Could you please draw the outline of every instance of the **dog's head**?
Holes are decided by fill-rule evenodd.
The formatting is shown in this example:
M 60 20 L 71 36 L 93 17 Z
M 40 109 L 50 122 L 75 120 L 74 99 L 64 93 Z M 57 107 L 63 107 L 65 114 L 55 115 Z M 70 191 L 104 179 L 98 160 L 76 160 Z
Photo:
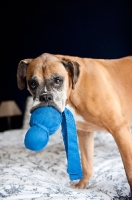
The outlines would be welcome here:
M 29 59 L 21 60 L 18 66 L 17 75 L 17 80 L 19 89 L 24 89 L 25 85 L 25 78 L 26 76 L 27 88 L 33 97 L 33 106 L 31 110 L 31 111 L 35 109 L 36 108 L 43 106 L 52 106 L 54 107 L 61 112 L 63 112 L 65 108 L 65 106 L 70 94 L 70 91 L 73 90 L 78 79 L 79 73 L 79 64 L 76 62 L 66 58 L 62 56 L 57 56 L 50 54 L 45 53 L 40 56 L 34 59 Z

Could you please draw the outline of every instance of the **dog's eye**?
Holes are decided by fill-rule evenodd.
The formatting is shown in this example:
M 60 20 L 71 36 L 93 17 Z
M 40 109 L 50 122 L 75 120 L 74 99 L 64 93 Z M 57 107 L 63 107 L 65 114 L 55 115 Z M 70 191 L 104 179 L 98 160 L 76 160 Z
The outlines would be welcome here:
M 35 89 L 37 86 L 37 82 L 35 80 L 31 80 L 29 83 L 29 85 L 31 89 Z
M 60 85 L 62 83 L 62 79 L 61 79 L 57 77 L 56 79 L 55 77 L 55 83 L 56 85 Z

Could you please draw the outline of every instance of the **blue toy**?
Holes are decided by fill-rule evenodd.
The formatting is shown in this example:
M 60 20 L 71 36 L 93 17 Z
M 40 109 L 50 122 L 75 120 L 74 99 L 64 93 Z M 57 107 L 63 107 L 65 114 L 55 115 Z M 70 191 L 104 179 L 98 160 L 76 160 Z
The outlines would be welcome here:
M 32 112 L 30 122 L 30 126 L 31 128 L 26 133 L 24 142 L 26 147 L 27 148 L 34 151 L 39 151 L 43 149 L 47 144 L 49 140 L 49 136 L 56 132 L 60 126 L 61 123 L 62 129 L 63 140 L 64 142 L 67 159 L 68 164 L 67 169 L 68 174 L 69 172 L 70 180 L 74 180 L 82 178 L 83 176 L 80 160 L 78 147 L 77 138 L 76 126 L 75 123 L 74 118 L 71 112 L 66 107 L 63 113 L 61 113 L 54 108 L 49 106 L 47 107 L 42 107 L 37 109 Z

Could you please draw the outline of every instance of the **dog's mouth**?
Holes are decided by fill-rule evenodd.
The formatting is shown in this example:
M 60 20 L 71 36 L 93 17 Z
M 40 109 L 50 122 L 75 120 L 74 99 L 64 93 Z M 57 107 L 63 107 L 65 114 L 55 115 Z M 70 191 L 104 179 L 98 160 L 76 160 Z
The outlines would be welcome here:
M 58 106 L 53 102 L 47 103 L 41 102 L 36 105 L 32 105 L 34 106 L 30 109 L 30 113 L 31 113 L 38 108 L 49 106 L 53 107 L 60 112 L 62 112 Z

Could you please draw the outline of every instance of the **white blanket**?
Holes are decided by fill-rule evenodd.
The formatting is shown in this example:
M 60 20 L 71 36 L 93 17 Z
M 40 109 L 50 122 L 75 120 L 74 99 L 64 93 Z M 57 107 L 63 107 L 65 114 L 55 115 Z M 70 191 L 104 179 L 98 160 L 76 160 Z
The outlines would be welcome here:
M 70 188 L 70 183 L 68 175 L 66 171 L 66 159 L 65 152 L 61 135 L 60 131 L 59 131 L 50 137 L 50 141 L 47 147 L 43 151 L 39 152 L 34 152 L 30 151 L 24 147 L 23 141 L 26 130 L 20 129 L 22 130 L 17 130 L 7 131 L 0 134 L 0 200 L 8 199 L 15 200 L 47 200 L 51 199 L 60 200 L 87 199 L 108 200 L 125 200 L 129 199 L 130 189 L 126 177 L 124 169 L 121 158 L 116 145 L 112 137 L 109 133 L 95 133 L 95 141 L 94 164 L 94 175 L 91 179 L 86 189 L 82 190 L 76 190 Z

